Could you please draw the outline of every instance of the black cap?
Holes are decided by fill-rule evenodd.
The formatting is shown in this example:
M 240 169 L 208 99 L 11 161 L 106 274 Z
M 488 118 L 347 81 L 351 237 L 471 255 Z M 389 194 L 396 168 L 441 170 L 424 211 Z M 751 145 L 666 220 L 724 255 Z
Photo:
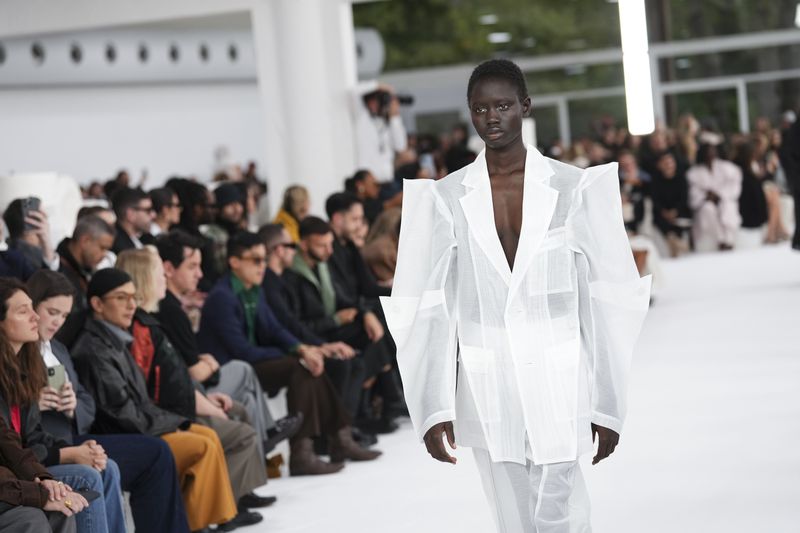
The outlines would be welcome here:
M 237 202 L 242 204 L 245 202 L 240 187 L 233 183 L 224 183 L 214 189 L 214 193 L 217 207 L 221 208 L 229 204 Z
M 126 272 L 115 268 L 106 268 L 98 271 L 93 275 L 87 289 L 87 300 L 91 300 L 92 296 L 97 296 L 101 298 L 113 290 L 127 283 L 132 282 L 130 275 Z

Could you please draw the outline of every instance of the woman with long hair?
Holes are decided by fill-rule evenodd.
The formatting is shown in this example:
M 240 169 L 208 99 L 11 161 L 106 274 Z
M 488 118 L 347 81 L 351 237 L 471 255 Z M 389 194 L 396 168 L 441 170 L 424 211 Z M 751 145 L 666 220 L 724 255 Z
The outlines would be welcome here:
M 38 460 L 46 466 L 55 479 L 77 489 L 88 489 L 98 492 L 100 496 L 75 517 L 78 533 L 125 533 L 125 527 L 118 468 L 115 462 L 109 459 L 101 445 L 90 439 L 76 447 L 44 431 L 40 424 L 41 419 L 37 404 L 40 390 L 46 385 L 45 367 L 39 351 L 39 318 L 25 287 L 20 281 L 12 278 L 0 278 L 0 371 L 0 414 L 19 433 L 23 446 L 31 449 Z
M 138 530 L 156 533 L 188 533 L 189 527 L 181 497 L 180 486 L 173 456 L 169 447 L 163 440 L 146 435 L 122 434 L 89 435 L 95 416 L 96 408 L 94 399 L 80 382 L 67 348 L 54 338 L 70 312 L 74 295 L 73 286 L 63 274 L 41 269 L 28 280 L 27 287 L 39 320 L 40 353 L 48 370 L 63 366 L 67 378 L 60 391 L 45 385 L 41 390 L 38 403 L 44 429 L 62 439 L 79 443 L 94 439 L 119 466 L 121 487 L 131 494 L 130 503 L 134 524 Z

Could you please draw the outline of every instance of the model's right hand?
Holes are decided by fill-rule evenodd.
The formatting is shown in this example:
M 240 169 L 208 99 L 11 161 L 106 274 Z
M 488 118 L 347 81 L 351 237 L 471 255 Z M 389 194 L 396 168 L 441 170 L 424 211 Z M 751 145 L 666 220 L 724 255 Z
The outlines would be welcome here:
M 439 423 L 431 427 L 426 433 L 423 440 L 424 440 L 428 453 L 436 460 L 453 464 L 456 464 L 457 458 L 448 453 L 444 444 L 443 433 L 446 438 L 451 449 L 456 449 L 452 420 L 447 422 Z

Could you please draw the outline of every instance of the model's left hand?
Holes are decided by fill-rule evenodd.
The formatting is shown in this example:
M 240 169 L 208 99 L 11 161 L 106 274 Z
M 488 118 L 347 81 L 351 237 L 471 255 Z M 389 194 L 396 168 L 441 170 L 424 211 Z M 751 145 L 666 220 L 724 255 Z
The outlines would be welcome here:
M 594 424 L 591 424 L 593 442 L 598 441 L 597 437 L 599 436 L 598 450 L 592 461 L 593 466 L 613 453 L 619 442 L 619 434 L 613 430 Z

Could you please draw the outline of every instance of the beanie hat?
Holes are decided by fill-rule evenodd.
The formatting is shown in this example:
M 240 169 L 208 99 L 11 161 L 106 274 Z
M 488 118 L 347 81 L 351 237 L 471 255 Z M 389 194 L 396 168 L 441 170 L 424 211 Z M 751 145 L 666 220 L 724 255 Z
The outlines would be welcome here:
M 224 183 L 214 189 L 214 193 L 217 207 L 221 209 L 224 206 L 235 202 L 244 203 L 244 199 L 240 189 L 235 183 Z
M 87 289 L 87 300 L 91 300 L 92 297 L 96 296 L 101 298 L 113 290 L 129 282 L 132 282 L 130 275 L 124 271 L 114 268 L 106 268 L 98 271 L 93 275 Z

